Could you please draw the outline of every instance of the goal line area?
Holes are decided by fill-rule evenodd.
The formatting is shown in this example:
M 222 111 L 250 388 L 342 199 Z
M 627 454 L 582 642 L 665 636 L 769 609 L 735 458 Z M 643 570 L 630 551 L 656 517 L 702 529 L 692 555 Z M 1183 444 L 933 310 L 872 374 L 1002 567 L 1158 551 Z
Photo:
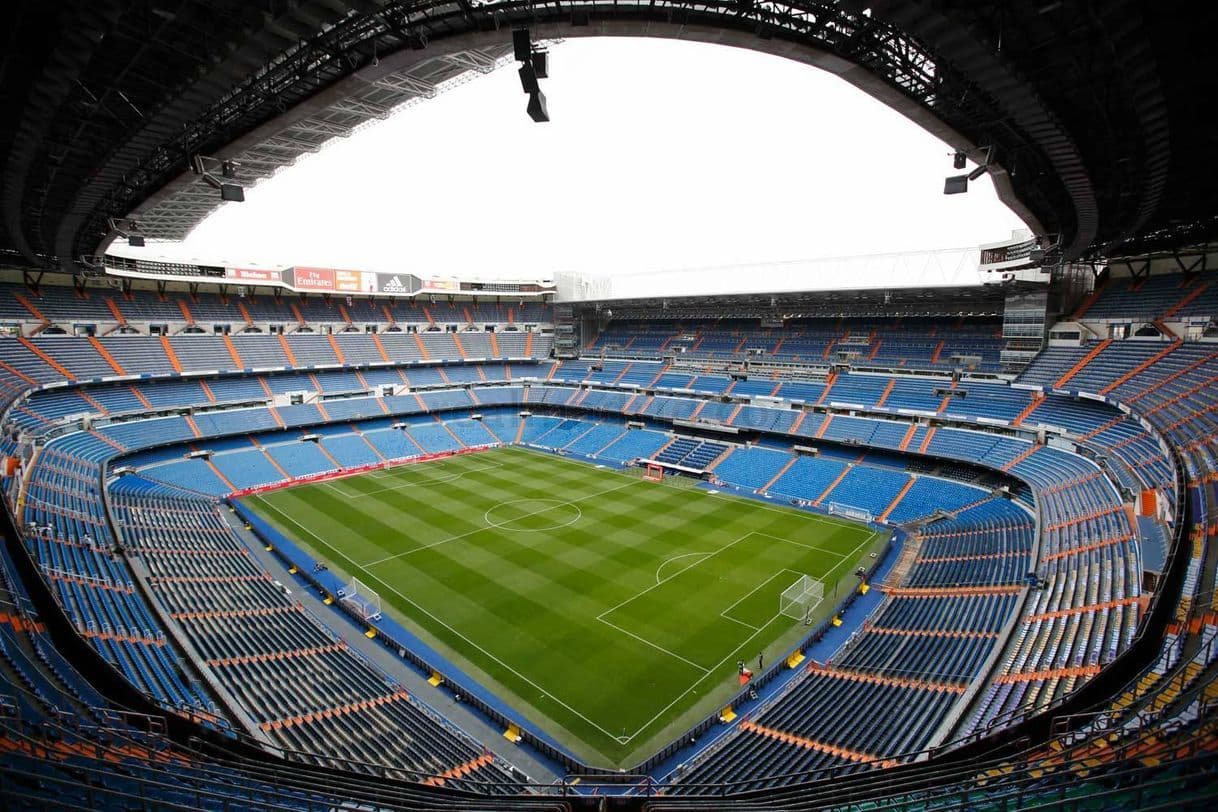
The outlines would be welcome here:
M 806 621 L 825 597 L 824 582 L 805 573 L 810 571 L 830 574 L 846 557 L 840 553 L 752 531 L 713 551 L 682 553 L 665 560 L 656 571 L 654 582 L 598 615 L 596 619 L 652 648 L 704 671 L 713 670 L 725 654 L 731 654 L 780 619 Z M 690 639 L 690 628 L 699 628 L 702 641 Z M 713 647 L 699 644 L 714 639 Z
M 781 593 L 779 603 L 779 614 L 799 620 L 805 623 L 810 622 L 811 614 L 824 599 L 824 582 L 805 574 Z
M 658 484 L 677 489 L 693 489 L 706 481 L 694 476 L 687 476 L 668 470 L 664 466 L 651 462 L 640 462 L 621 470 L 627 475 L 651 483 Z
M 369 621 L 379 619 L 382 613 L 382 603 L 380 595 L 357 578 L 352 577 L 349 583 L 339 594 L 340 601 L 364 621 Z

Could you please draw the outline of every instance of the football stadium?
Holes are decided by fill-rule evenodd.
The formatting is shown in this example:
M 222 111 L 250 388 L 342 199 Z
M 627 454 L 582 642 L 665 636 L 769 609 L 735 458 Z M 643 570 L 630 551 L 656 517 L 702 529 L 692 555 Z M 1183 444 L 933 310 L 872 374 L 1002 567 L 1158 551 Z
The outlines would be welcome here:
M 6 110 L 0 129 L 0 805 L 7 809 L 441 810 L 1210 809 L 1218 800 L 1218 363 L 1218 140 L 1205 102 L 1218 97 L 1218 74 L 1204 66 L 1218 11 L 1195 4 L 910 0 L 688 3 L 341 0 L 28 2 L 11 9 L 0 84 Z M 869 251 L 894 224 L 864 209 L 853 255 L 610 274 L 556 266 L 541 216 L 509 246 L 479 231 L 477 221 L 545 197 L 518 154 L 520 185 L 475 210 L 464 237 L 413 233 L 405 215 L 392 268 L 310 258 L 268 263 L 240 242 L 198 257 L 197 234 L 380 126 L 443 107 L 454 95 L 507 74 L 517 117 L 537 134 L 581 108 L 557 93 L 565 54 L 590 39 L 678 44 L 673 59 L 736 51 L 822 75 L 938 141 L 935 198 L 969 206 L 989 191 L 1024 227 L 927 250 Z M 411 254 L 494 245 L 510 272 L 449 272 Z M 515 162 L 492 147 L 460 166 L 419 155 L 420 171 L 468 185 L 472 165 Z M 621 218 L 587 254 L 633 243 L 646 224 Z M 338 227 L 325 235 L 338 252 L 363 250 Z M 683 158 L 659 130 L 666 161 Z

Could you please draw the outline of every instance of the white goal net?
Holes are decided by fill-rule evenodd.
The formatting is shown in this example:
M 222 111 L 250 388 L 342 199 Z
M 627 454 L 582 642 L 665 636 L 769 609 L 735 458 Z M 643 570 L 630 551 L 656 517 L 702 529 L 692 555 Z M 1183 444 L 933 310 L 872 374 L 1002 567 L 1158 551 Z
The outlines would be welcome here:
M 834 502 L 828 503 L 828 512 L 832 515 L 838 515 L 855 520 L 869 523 L 873 521 L 874 517 L 870 512 L 864 509 L 842 503 Z
M 378 619 L 381 614 L 381 599 L 379 595 L 357 579 L 353 577 L 340 596 L 342 603 L 352 609 L 359 617 L 365 621 Z
M 780 614 L 789 617 L 808 622 L 812 612 L 823 599 L 824 593 L 824 583 L 807 575 L 803 575 L 780 595 Z

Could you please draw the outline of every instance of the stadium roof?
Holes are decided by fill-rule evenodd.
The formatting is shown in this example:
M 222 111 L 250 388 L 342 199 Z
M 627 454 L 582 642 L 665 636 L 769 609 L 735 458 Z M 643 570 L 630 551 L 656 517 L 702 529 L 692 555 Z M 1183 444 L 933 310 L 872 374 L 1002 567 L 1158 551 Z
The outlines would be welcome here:
M 814 317 L 867 317 L 890 318 L 917 317 L 999 317 L 1003 314 L 1005 296 L 1011 291 L 1032 291 L 1044 286 L 1016 282 L 1008 285 L 927 288 L 902 287 L 883 290 L 828 290 L 794 293 L 668 296 L 589 300 L 571 303 L 582 311 L 595 310 L 610 318 L 687 321 L 722 318 L 729 313 L 731 318 L 774 320 Z
M 561 301 L 613 300 L 685 298 L 694 290 L 700 298 L 728 296 L 739 302 L 739 294 L 802 294 L 822 292 L 847 291 L 860 296 L 866 291 L 919 290 L 933 297 L 936 291 L 982 287 L 994 282 L 993 276 L 980 270 L 981 250 L 973 247 L 775 262 L 643 271 L 608 275 L 560 273 L 556 275 Z M 1012 241 L 1028 239 L 1025 231 L 1012 234 Z
M 510 52 L 510 28 L 528 24 L 536 38 L 596 35 L 658 36 L 723 43 L 781 55 L 832 71 L 897 109 L 977 160 L 993 147 L 992 174 L 1001 197 L 1042 234 L 1057 235 L 1066 258 L 1177 246 L 1218 236 L 1218 186 L 1206 168 L 1218 142 L 1205 101 L 1218 95 L 1218 74 L 1198 67 L 1218 15 L 1214 4 L 1113 0 L 1109 2 L 965 3 L 948 0 L 797 2 L 575 2 L 543 6 L 506 0 L 269 0 L 265 2 L 174 0 L 86 3 L 27 0 L 10 12 L 0 95 L 6 114 L 0 125 L 0 261 L 73 271 L 105 241 L 108 218 L 138 214 L 152 237 L 180 237 L 220 203 L 217 195 L 187 171 L 191 155 L 240 159 L 238 179 L 248 183 L 399 104 L 428 95 L 469 70 L 486 70 Z

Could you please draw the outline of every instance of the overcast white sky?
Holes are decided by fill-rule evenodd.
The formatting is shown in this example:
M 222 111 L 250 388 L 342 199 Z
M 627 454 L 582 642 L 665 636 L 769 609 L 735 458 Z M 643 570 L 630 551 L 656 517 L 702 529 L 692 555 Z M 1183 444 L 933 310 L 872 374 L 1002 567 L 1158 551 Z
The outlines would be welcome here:
M 827 73 L 775 57 L 738 49 L 675 41 L 595 38 L 564 41 L 551 50 L 551 78 L 542 81 L 552 122 L 531 123 L 513 65 L 450 91 L 330 147 L 248 191 L 245 204 L 228 204 L 190 234 L 179 255 L 215 261 L 313 265 L 433 274 L 532 276 L 564 271 L 611 273 L 970 246 L 1002 239 L 1023 224 L 999 201 L 984 177 L 966 195 L 943 196 L 943 177 L 951 173 L 950 148 L 868 96 Z

